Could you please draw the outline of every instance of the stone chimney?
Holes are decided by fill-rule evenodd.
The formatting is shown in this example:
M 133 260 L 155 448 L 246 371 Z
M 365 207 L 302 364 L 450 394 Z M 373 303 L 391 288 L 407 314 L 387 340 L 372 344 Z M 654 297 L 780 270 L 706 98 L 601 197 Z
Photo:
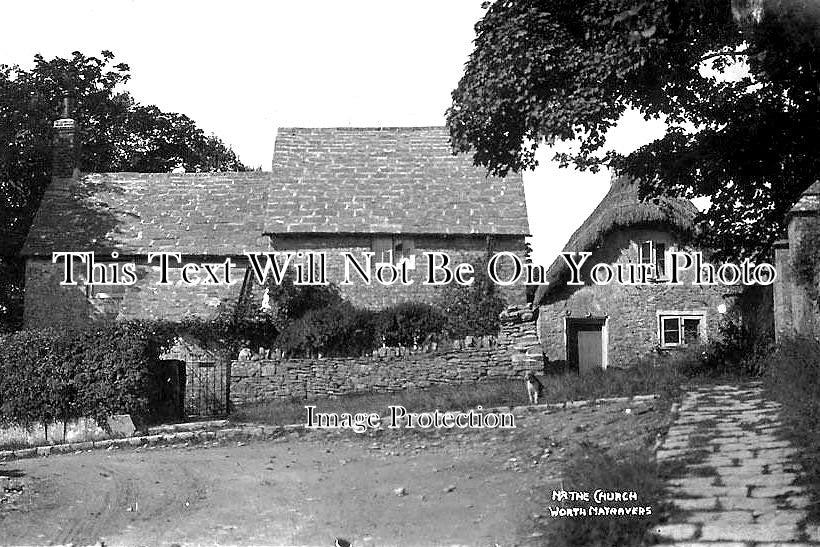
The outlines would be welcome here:
M 53 153 L 52 176 L 56 178 L 75 178 L 79 176 L 79 144 L 77 140 L 77 131 L 76 122 L 73 118 L 71 99 L 65 96 L 62 107 L 62 117 L 53 123 L 54 134 L 53 147 Z

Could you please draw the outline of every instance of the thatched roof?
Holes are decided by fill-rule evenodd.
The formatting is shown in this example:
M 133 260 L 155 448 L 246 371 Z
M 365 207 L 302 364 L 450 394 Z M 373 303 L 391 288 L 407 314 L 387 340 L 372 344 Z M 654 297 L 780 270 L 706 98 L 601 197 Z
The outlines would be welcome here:
M 613 179 L 610 190 L 592 213 L 572 235 L 563 250 L 567 252 L 592 252 L 600 247 L 607 235 L 618 228 L 648 226 L 667 226 L 676 232 L 687 233 L 692 232 L 694 216 L 698 213 L 696 208 L 689 200 L 666 198 L 658 198 L 641 202 L 638 197 L 638 183 L 622 177 Z M 565 285 L 568 278 L 569 270 L 564 260 L 559 255 L 548 270 L 546 276 L 547 283 L 538 287 L 534 300 L 534 305 L 541 303 L 546 297 Z

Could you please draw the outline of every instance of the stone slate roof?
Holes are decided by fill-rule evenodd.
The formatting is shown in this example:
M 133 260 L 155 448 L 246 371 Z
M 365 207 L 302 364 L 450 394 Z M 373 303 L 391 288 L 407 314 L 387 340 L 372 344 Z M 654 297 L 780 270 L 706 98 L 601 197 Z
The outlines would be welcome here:
M 820 210 L 820 180 L 815 182 L 805 190 L 798 201 L 791 209 L 789 214 L 792 215 L 808 214 L 815 213 Z
M 271 191 L 265 228 L 272 233 L 297 233 L 302 232 L 492 234 L 530 235 L 521 175 L 511 174 L 504 179 L 486 176 L 486 169 L 474 166 L 469 155 L 452 155 L 447 130 L 442 127 L 399 128 L 284 128 L 279 130 L 275 146 Z
M 262 250 L 266 248 L 258 240 L 262 234 L 270 173 L 246 172 L 242 173 L 204 173 L 158 174 L 122 173 L 86 175 L 78 180 L 56 179 L 47 189 L 21 254 L 50 256 L 53 251 L 82 251 L 107 252 L 116 250 L 123 254 L 141 254 L 160 251 L 172 251 L 186 254 L 207 255 L 241 254 L 244 250 Z
M 688 233 L 694 229 L 694 219 L 698 211 L 692 202 L 682 199 L 660 198 L 644 201 L 639 200 L 638 183 L 624 178 L 613 178 L 610 190 L 592 213 L 572 235 L 562 251 L 567 252 L 584 252 L 596 250 L 603 242 L 607 235 L 618 228 L 657 225 L 665 225 L 680 233 Z M 534 298 L 534 305 L 540 304 L 550 295 L 564 285 L 569 278 L 569 268 L 559 255 L 546 272 L 546 283 L 538 286 Z
M 386 128 L 366 129 L 336 128 L 332 129 L 281 129 L 276 139 L 273 172 L 152 174 L 128 173 L 90 174 L 77 180 L 56 179 L 47 190 L 21 253 L 25 256 L 49 256 L 56 251 L 92 251 L 142 255 L 150 252 L 171 251 L 192 255 L 239 255 L 246 251 L 268 249 L 264 234 L 301 233 L 389 233 L 529 235 L 521 175 L 510 175 L 506 179 L 486 178 L 484 169 L 473 166 L 469 156 L 452 156 L 445 128 Z

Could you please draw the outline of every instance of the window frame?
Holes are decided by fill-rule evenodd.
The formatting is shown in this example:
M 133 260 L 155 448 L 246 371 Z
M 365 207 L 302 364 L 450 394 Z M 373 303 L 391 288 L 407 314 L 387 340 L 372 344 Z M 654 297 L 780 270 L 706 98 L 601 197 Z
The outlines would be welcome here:
M 667 276 L 666 266 L 667 264 L 666 257 L 667 247 L 666 243 L 661 242 L 657 242 L 653 240 L 645 240 L 637 243 L 638 251 L 638 264 L 651 264 L 655 266 L 655 274 L 652 279 L 659 281 L 666 280 Z M 649 245 L 649 260 L 645 260 L 644 246 Z
M 375 253 L 374 258 L 376 264 L 383 264 L 387 263 L 397 265 L 413 256 L 414 244 L 413 238 L 400 234 L 387 235 L 373 236 L 371 242 L 371 250 Z M 397 247 L 402 247 L 397 251 Z
M 706 342 L 706 310 L 659 310 L 657 313 L 657 325 L 658 347 L 662 349 L 668 349 L 685 348 L 693 343 L 686 341 L 685 320 L 698 320 L 697 337 L 696 344 Z M 665 335 L 668 331 L 665 326 L 665 320 L 677 319 L 677 333 L 678 341 L 667 343 L 665 340 Z

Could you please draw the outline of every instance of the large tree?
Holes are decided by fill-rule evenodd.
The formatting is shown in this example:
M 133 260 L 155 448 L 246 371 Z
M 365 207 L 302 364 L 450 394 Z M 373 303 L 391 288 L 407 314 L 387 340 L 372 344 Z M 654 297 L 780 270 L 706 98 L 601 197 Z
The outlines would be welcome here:
M 531 168 L 536 164 L 534 152 L 538 146 L 558 140 L 579 140 L 577 152 L 556 155 L 563 164 L 583 169 L 611 167 L 616 171 L 641 180 L 641 197 L 667 195 L 691 198 L 708 195 L 712 205 L 700 220 L 703 242 L 715 248 L 723 258 L 763 257 L 782 233 L 784 216 L 801 192 L 820 175 L 820 2 L 804 0 L 496 0 L 476 27 L 475 45 L 446 117 L 456 151 L 473 152 L 475 161 L 496 175 Z M 646 118 L 663 117 L 669 126 L 664 136 L 626 156 L 602 152 L 606 134 L 628 107 L 638 109 Z
M 72 117 L 76 118 L 81 151 L 79 168 L 85 172 L 115 172 L 119 171 L 164 172 L 179 168 L 191 171 L 246 170 L 233 151 L 214 135 L 207 135 L 189 118 L 182 114 L 162 112 L 158 107 L 139 104 L 122 88 L 130 78 L 128 64 L 114 64 L 114 54 L 104 50 L 98 58 L 75 52 L 67 59 L 57 57 L 48 61 L 38 54 L 31 69 L 0 64 L 0 325 L 19 322 L 21 302 L 21 264 L 11 258 L 17 254 L 51 175 L 52 123 L 62 115 L 63 97 L 70 97 L 73 103 Z

